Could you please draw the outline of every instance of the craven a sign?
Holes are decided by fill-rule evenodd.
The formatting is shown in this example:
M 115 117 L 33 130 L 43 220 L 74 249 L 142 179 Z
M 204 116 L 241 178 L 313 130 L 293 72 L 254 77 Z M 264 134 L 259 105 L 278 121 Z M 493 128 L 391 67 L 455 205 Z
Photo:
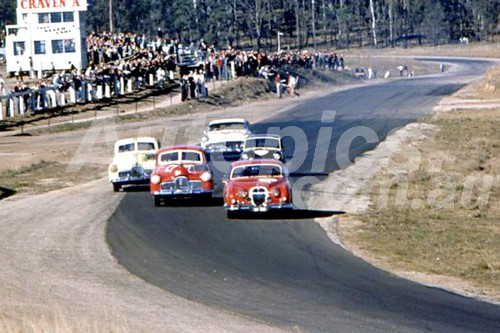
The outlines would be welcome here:
M 18 8 L 21 12 L 26 13 L 35 13 L 67 11 L 87 11 L 87 0 L 18 0 Z

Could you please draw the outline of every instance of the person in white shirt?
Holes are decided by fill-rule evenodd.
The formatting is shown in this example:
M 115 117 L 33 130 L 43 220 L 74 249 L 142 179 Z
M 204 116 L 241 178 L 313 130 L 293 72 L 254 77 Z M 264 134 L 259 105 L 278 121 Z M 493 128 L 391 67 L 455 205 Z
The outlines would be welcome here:
M 157 80 L 159 89 L 163 88 L 163 86 L 165 82 L 165 78 L 166 74 L 165 70 L 161 67 L 159 67 L 156 72 Z

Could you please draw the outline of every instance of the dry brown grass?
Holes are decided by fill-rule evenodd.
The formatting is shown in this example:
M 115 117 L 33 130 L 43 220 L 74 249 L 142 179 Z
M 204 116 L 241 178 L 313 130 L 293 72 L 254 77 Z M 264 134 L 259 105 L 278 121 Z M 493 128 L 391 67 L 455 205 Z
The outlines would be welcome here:
M 485 76 L 483 80 L 474 84 L 468 89 L 467 89 L 465 97 L 473 98 L 486 99 L 500 99 L 500 66 L 497 65 L 489 69 Z
M 105 311 L 100 316 L 88 314 L 84 317 L 74 314 L 66 308 L 65 310 L 57 309 L 47 313 L 40 314 L 38 309 L 32 312 L 14 316 L 10 315 L 0 314 L 0 332 L 11 333 L 87 333 L 101 332 L 124 333 L 135 331 L 129 325 L 126 318 L 122 315 L 117 315 L 106 313 L 110 311 Z
M 87 163 L 84 164 L 79 172 L 75 173 L 66 172 L 66 164 L 53 161 L 42 161 L 23 168 L 7 170 L 0 173 L 0 187 L 8 189 L 16 193 L 33 194 L 43 193 L 94 180 L 100 177 L 104 176 L 106 169 L 101 166 Z
M 400 75 L 397 67 L 401 65 L 406 65 L 408 68 L 408 74 L 413 72 L 415 76 L 434 74 L 439 73 L 439 64 L 435 63 L 423 62 L 405 58 L 377 57 L 377 51 L 373 54 L 364 54 L 366 53 L 359 54 L 355 53 L 346 57 L 346 64 L 349 69 L 353 70 L 356 68 L 364 67 L 366 72 L 368 67 L 376 68 L 378 72 L 377 75 L 378 78 L 383 78 L 386 71 L 390 72 L 392 77 L 397 77 Z
M 449 56 L 491 58 L 500 58 L 500 43 L 481 42 L 483 43 L 470 43 L 467 45 L 460 45 L 456 44 L 452 45 L 424 46 L 419 47 L 415 46 L 407 48 L 399 47 L 393 48 L 375 49 L 371 48 L 357 49 L 343 50 L 345 54 L 374 55 L 387 55 L 404 56 L 411 55 L 434 56 Z
M 359 216 L 360 224 L 341 235 L 346 242 L 363 251 L 387 268 L 400 272 L 418 272 L 432 275 L 458 278 L 490 298 L 500 300 L 500 177 L 498 173 L 500 167 L 500 108 L 445 112 L 433 115 L 424 121 L 435 126 L 436 130 L 433 136 L 422 141 L 409 140 L 401 144 L 401 151 L 397 151 L 364 191 L 370 196 L 371 206 L 367 213 Z M 495 92 L 498 87 L 498 68 L 489 72 L 480 85 L 474 97 L 484 96 L 484 87 L 495 85 Z M 471 186 L 470 179 L 477 179 L 475 186 Z

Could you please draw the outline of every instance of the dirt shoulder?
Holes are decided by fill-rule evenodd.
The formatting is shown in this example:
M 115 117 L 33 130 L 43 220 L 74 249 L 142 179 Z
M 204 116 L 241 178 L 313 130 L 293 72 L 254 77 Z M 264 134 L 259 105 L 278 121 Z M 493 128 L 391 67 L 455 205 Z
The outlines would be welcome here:
M 205 332 L 246 332 L 250 331 L 275 332 L 279 330 L 257 321 L 241 317 L 185 300 L 151 285 L 132 275 L 117 263 L 111 254 L 105 241 L 105 233 L 107 221 L 123 197 L 123 193 L 111 193 L 106 178 L 39 195 L 30 196 L 14 200 L 6 199 L 0 203 L 0 262 L 3 268 L 0 273 L 0 330 L 10 332 L 185 332 L 201 331 Z
M 377 266 L 418 282 L 451 290 L 455 292 L 500 303 L 500 176 L 500 136 L 497 131 L 500 124 L 500 98 L 496 84 L 500 69 L 496 67 L 489 72 L 483 80 L 442 101 L 433 115 L 417 123 L 409 125 L 389 137 L 368 155 L 356 160 L 352 170 L 346 169 L 331 177 L 332 184 L 346 184 L 343 190 L 349 194 L 344 205 L 350 214 L 326 225 L 329 231 L 335 230 L 335 240 L 357 255 Z

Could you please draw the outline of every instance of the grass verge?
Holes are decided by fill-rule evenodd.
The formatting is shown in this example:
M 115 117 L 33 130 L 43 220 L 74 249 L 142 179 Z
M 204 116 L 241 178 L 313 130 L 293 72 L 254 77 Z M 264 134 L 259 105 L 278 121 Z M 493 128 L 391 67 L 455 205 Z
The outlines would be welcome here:
M 43 193 L 94 180 L 104 175 L 102 166 L 86 163 L 82 167 L 78 173 L 66 172 L 66 164 L 53 161 L 42 161 L 17 170 L 12 169 L 4 171 L 0 173 L 0 187 L 2 192 L 12 194 L 16 193 L 37 194 Z
M 364 193 L 369 195 L 371 205 L 366 213 L 355 217 L 361 222 L 354 228 L 341 229 L 341 237 L 346 246 L 359 249 L 384 267 L 399 272 L 416 272 L 434 276 L 450 277 L 467 285 L 466 289 L 500 302 L 500 178 L 498 172 L 500 168 L 500 108 L 488 109 L 455 111 L 435 114 L 424 121 L 435 127 L 435 134 L 421 141 L 410 139 L 401 143 L 401 150 L 394 154 L 372 181 L 367 186 Z M 488 75 L 481 85 L 493 84 Z

